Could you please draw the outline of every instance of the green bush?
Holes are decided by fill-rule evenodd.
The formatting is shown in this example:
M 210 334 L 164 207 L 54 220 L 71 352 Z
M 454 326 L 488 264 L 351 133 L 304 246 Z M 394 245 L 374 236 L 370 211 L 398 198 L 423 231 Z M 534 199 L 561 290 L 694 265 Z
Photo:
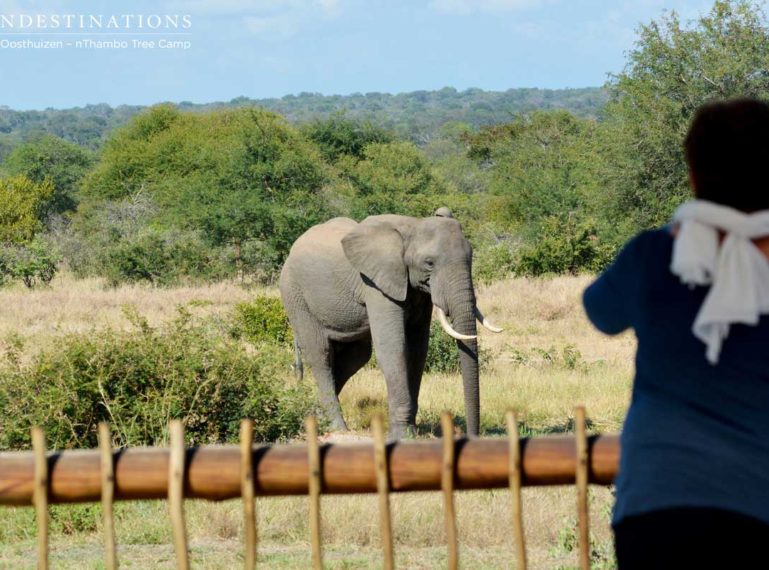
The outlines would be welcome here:
M 29 289 L 39 285 L 48 285 L 54 277 L 57 271 L 57 265 L 60 260 L 56 252 L 52 249 L 51 244 L 47 243 L 39 237 L 35 237 L 29 244 L 10 244 L 0 247 L 0 284 L 17 279 L 22 281 Z
M 237 338 L 242 338 L 252 343 L 260 343 L 264 342 L 289 345 L 293 343 L 293 337 L 289 322 L 282 303 L 278 297 L 257 296 L 253 301 L 240 303 L 235 306 L 233 324 L 233 335 Z
M 577 274 L 583 271 L 598 271 L 611 262 L 615 250 L 613 246 L 605 243 L 599 238 L 593 225 L 587 222 L 564 221 L 552 215 L 544 220 L 536 238 L 520 249 L 518 259 L 515 265 L 515 272 L 520 275 L 538 276 L 548 274 Z
M 457 373 L 460 371 L 459 354 L 456 341 L 447 334 L 442 328 L 438 322 L 433 321 L 431 325 L 428 348 L 428 352 L 425 365 L 425 372 L 444 373 Z M 479 364 L 482 369 L 490 362 L 490 356 L 489 351 L 479 346 Z
M 481 247 L 474 250 L 473 261 L 473 275 L 474 281 L 486 284 L 508 277 L 512 274 L 515 263 L 515 253 L 511 242 L 507 240 Z
M 459 372 L 459 353 L 456 345 L 456 341 L 446 334 L 438 322 L 433 321 L 431 324 L 427 357 L 425 365 L 425 372 L 448 373 Z
M 28 448 L 30 426 L 42 425 L 52 448 L 91 447 L 97 445 L 97 425 L 101 420 L 110 422 L 116 442 L 122 445 L 151 445 L 165 441 L 169 419 L 184 419 L 188 441 L 199 444 L 237 440 L 240 419 L 249 417 L 255 421 L 255 436 L 262 441 L 273 441 L 293 437 L 301 431 L 303 417 L 315 411 L 315 403 L 306 386 L 290 387 L 287 375 L 291 357 L 290 350 L 263 345 L 254 353 L 210 324 L 194 318 L 181 307 L 178 318 L 156 329 L 132 311 L 127 312 L 134 325 L 131 331 L 102 330 L 64 336 L 52 347 L 27 360 L 19 357 L 19 339 L 12 339 L 0 366 L 0 449 Z
M 176 283 L 185 277 L 208 278 L 220 276 L 221 270 L 213 251 L 205 244 L 195 232 L 168 230 L 145 229 L 134 235 L 112 243 L 102 251 L 102 263 L 105 275 L 111 284 L 116 285 L 121 283 L 146 282 L 156 285 L 168 285 Z

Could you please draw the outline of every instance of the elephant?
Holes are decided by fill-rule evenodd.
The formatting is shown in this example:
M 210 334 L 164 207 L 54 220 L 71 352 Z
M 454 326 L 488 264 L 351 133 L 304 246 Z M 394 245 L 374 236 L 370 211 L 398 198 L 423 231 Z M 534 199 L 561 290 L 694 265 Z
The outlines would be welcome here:
M 296 356 L 295 369 L 301 378 L 303 356 L 311 368 L 318 385 L 320 404 L 333 430 L 347 430 L 338 397 L 346 382 L 370 360 L 373 348 L 385 378 L 388 394 L 390 438 L 397 439 L 415 434 L 419 392 L 426 359 L 433 307 L 444 330 L 458 341 L 468 436 L 477 436 L 479 432 L 479 368 L 476 319 L 495 332 L 502 331 L 485 319 L 478 309 L 471 275 L 472 249 L 458 222 L 447 208 L 439 208 L 432 217 L 420 218 L 390 214 L 369 216 L 359 223 L 349 218 L 336 218 L 310 228 L 295 241 L 281 271 L 279 288 L 289 321 L 294 331 Z

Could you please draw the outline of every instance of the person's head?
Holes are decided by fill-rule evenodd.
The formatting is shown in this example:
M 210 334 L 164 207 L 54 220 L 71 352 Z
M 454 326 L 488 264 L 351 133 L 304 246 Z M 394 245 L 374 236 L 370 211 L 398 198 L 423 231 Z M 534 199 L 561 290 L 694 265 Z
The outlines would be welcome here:
M 748 212 L 769 209 L 769 109 L 769 105 L 756 99 L 736 99 L 705 104 L 696 113 L 684 142 L 686 160 L 689 168 L 690 178 L 696 197 Z

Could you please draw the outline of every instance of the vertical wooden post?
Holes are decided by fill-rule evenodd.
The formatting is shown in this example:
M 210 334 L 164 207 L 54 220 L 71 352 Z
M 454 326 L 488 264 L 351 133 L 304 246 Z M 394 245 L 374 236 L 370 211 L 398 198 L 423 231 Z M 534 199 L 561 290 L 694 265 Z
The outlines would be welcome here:
M 117 559 L 113 506 L 114 496 L 114 466 L 110 430 L 108 424 L 104 422 L 100 422 L 98 427 L 99 445 L 101 453 L 101 497 L 105 552 L 105 565 L 107 570 L 116 570 L 118 566 Z
M 393 544 L 389 495 L 389 478 L 386 445 L 382 415 L 376 414 L 372 419 L 372 425 L 374 441 L 374 453 L 377 487 L 379 500 L 380 530 L 383 552 L 383 567 L 387 570 L 392 570 L 394 567 Z
M 242 420 L 240 427 L 241 471 L 241 493 L 243 502 L 244 514 L 245 546 L 245 570 L 252 570 L 256 567 L 257 545 L 257 538 L 253 465 L 253 420 Z
M 581 570 L 589 570 L 590 566 L 589 512 L 588 495 L 588 445 L 587 441 L 585 408 L 580 406 L 575 409 L 576 468 L 577 502 L 579 524 L 580 566 Z
M 178 569 L 189 570 L 188 546 L 184 508 L 184 484 L 186 448 L 184 438 L 184 427 L 181 420 L 172 420 L 169 425 L 170 445 L 170 454 L 168 484 L 168 498 L 176 559 Z
M 315 570 L 322 569 L 321 529 L 320 506 L 321 478 L 321 468 L 317 421 L 315 417 L 311 416 L 306 419 L 309 477 L 308 481 L 309 509 L 310 507 L 309 517 L 312 551 L 312 563 Z
M 456 524 L 456 516 L 454 502 L 455 452 L 454 425 L 450 412 L 444 411 L 441 415 L 442 436 L 443 442 L 442 490 L 444 496 L 446 532 L 448 549 L 448 570 L 456 570 L 458 566 L 458 550 Z
M 512 513 L 513 529 L 517 566 L 517 570 L 526 570 L 527 563 L 522 504 L 522 477 L 520 441 L 517 420 L 514 412 L 511 410 L 506 413 L 506 419 L 509 441 L 509 483 L 512 496 Z
M 49 479 L 45 435 L 41 427 L 37 426 L 32 428 L 31 435 L 34 454 L 34 481 L 33 500 L 36 512 L 37 532 L 37 570 L 47 570 L 48 566 L 49 543 L 48 522 L 48 485 Z

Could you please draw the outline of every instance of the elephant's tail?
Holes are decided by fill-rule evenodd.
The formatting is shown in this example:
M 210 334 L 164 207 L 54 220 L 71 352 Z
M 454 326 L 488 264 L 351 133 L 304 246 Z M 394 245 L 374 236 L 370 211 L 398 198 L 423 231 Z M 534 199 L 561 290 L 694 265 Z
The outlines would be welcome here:
M 303 376 L 303 365 L 301 357 L 301 352 L 296 338 L 294 338 L 294 342 L 295 360 L 293 366 L 295 375 L 298 380 L 302 382 Z

